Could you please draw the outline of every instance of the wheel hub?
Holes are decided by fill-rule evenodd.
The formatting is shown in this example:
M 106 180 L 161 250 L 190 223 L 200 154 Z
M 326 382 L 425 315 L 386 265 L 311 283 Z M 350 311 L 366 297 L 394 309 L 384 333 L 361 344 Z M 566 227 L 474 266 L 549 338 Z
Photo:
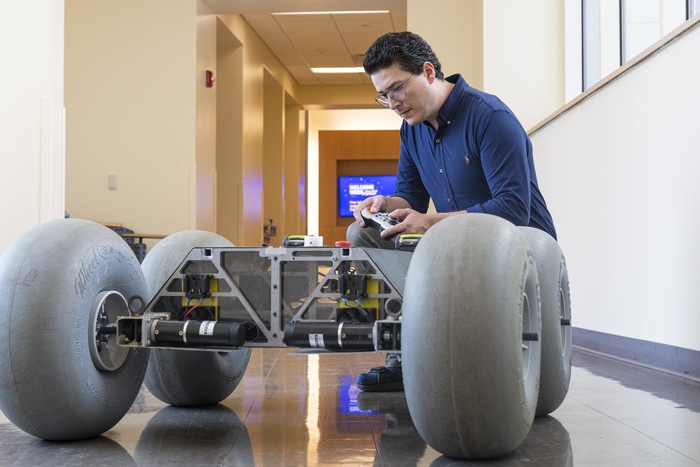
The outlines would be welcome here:
M 104 371 L 115 371 L 122 366 L 128 357 L 129 349 L 125 347 L 118 347 L 116 331 L 116 321 L 118 316 L 130 316 L 128 301 L 118 291 L 102 291 L 95 297 L 94 304 L 91 312 L 88 332 L 89 336 L 88 340 L 90 353 L 93 363 L 97 369 Z
M 536 404 L 538 386 L 537 381 L 539 378 L 539 363 L 541 356 L 540 323 L 539 300 L 537 286 L 536 275 L 531 276 L 526 279 L 523 297 L 522 322 L 523 336 L 528 335 L 532 335 L 536 338 L 527 341 L 523 340 L 522 347 L 522 355 L 521 360 L 526 400 L 531 401 Z

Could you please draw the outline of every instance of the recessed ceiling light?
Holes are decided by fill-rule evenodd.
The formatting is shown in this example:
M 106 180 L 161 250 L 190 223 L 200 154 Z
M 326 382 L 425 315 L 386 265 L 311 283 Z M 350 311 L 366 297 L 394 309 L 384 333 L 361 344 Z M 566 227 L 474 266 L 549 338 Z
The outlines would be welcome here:
M 326 73 L 326 74 L 333 73 L 364 73 L 364 67 L 311 67 L 312 72 L 319 74 Z

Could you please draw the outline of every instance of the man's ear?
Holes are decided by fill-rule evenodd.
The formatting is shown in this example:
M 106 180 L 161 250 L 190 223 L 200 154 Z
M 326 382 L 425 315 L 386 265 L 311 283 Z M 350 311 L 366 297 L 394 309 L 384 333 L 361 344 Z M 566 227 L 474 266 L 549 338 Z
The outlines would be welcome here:
M 436 73 L 434 65 L 430 62 L 424 62 L 423 67 L 423 72 L 425 73 L 429 83 L 431 84 L 435 81 L 436 77 Z

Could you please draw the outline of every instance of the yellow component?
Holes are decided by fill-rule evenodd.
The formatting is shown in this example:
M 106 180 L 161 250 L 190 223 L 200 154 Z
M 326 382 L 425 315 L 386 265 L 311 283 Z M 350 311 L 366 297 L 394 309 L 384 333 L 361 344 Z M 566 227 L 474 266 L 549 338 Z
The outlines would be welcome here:
M 219 320 L 219 316 L 218 297 L 214 296 L 209 297 L 205 298 L 201 301 L 201 306 L 210 307 L 214 307 L 214 318 L 217 322 Z M 182 307 L 187 307 L 191 308 L 199 303 L 199 300 L 194 299 L 190 300 L 188 305 L 188 299 L 183 294 L 182 301 Z M 210 293 L 218 292 L 218 279 L 212 278 L 210 281 Z M 184 278 L 181 282 L 184 289 Z
M 360 306 L 365 309 L 372 308 L 376 309 L 375 314 L 376 314 L 375 319 L 379 319 L 379 298 L 363 298 L 360 302 Z M 379 294 L 379 280 L 375 279 L 368 279 L 366 287 L 368 295 L 373 294 Z M 353 303 L 347 304 L 340 300 L 340 308 L 354 308 Z

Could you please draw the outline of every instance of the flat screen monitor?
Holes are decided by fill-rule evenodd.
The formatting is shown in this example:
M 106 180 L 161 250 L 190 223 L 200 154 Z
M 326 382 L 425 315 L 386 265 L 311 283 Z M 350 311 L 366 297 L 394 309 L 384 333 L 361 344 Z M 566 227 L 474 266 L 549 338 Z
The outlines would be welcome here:
M 396 175 L 354 175 L 350 176 L 338 176 L 338 190 L 339 216 L 346 217 L 352 216 L 355 208 L 360 202 L 372 196 L 379 195 L 390 196 L 394 194 L 396 182 Z

